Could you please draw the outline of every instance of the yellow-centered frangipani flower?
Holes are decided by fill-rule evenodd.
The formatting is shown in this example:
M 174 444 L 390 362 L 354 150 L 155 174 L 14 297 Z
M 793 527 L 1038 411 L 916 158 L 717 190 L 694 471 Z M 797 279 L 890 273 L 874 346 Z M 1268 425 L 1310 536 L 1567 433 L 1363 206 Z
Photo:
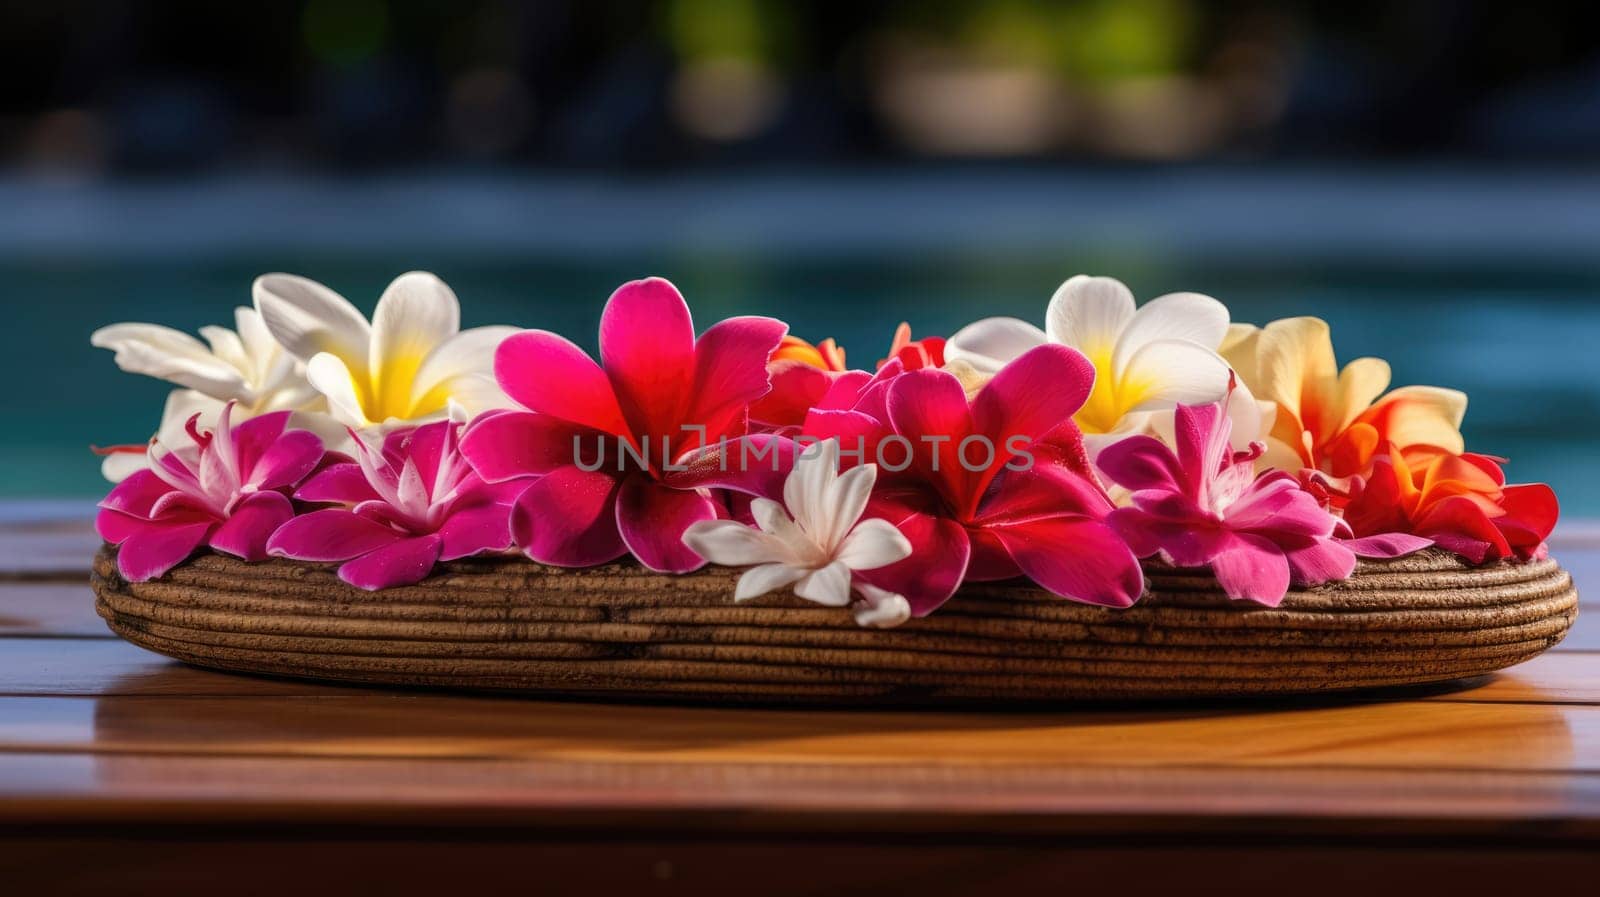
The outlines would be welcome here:
M 266 274 L 256 280 L 253 290 L 256 306 L 271 333 L 287 352 L 305 362 L 308 382 L 326 398 L 331 414 L 345 425 L 361 430 L 444 419 L 453 401 L 472 414 L 509 404 L 493 378 L 493 361 L 498 343 L 518 329 L 499 326 L 460 330 L 459 300 L 446 284 L 430 273 L 410 272 L 395 279 L 381 296 L 370 324 L 346 299 L 320 283 L 291 274 Z
M 966 380 L 992 375 L 1008 362 L 1044 342 L 1067 345 L 1083 353 L 1095 367 L 1096 377 L 1092 393 L 1074 418 L 1091 453 L 1133 433 L 1169 431 L 1172 411 L 1177 405 L 1214 403 L 1228 395 L 1230 367 L 1216 352 L 1229 327 L 1229 311 L 1216 299 L 1197 293 L 1170 293 L 1137 307 L 1130 289 L 1114 278 L 1078 275 L 1063 283 L 1047 306 L 1045 331 L 1015 318 L 999 317 L 980 320 L 958 331 L 945 345 L 945 362 Z M 1228 413 L 1235 418 L 1235 438 L 1246 443 L 1260 432 L 1259 413 L 1247 390 L 1236 391 Z
M 1381 444 L 1387 442 L 1399 449 L 1425 445 L 1458 455 L 1465 449 L 1460 429 L 1468 398 L 1461 391 L 1429 386 L 1407 386 L 1385 393 L 1392 377 L 1389 363 L 1374 357 L 1357 358 L 1339 369 L 1327 323 L 1315 317 L 1296 317 L 1273 322 L 1261 328 L 1233 324 L 1220 350 L 1258 398 L 1277 406 L 1264 461 L 1272 466 L 1293 471 L 1310 468 L 1338 478 L 1366 474 Z

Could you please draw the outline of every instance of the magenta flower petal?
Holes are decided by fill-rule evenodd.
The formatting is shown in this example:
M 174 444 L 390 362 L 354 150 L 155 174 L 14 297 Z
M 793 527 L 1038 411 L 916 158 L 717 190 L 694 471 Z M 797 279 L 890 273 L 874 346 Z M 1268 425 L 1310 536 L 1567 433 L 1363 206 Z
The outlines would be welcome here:
M 104 508 L 97 513 L 95 523 L 97 533 L 103 541 L 113 545 L 118 545 L 135 534 L 142 532 L 149 527 L 158 525 L 143 517 L 138 517 L 118 511 Z
M 1058 596 L 1092 604 L 1111 607 L 1129 607 L 1138 600 L 1144 589 L 1143 571 L 1133 553 L 1111 528 L 1101 522 L 1084 518 L 1054 517 L 1008 526 L 992 526 L 985 531 L 1002 542 L 1018 566 L 1030 579 Z
M 268 541 L 267 550 L 270 555 L 314 562 L 343 562 L 371 552 L 405 538 L 405 534 L 347 510 L 334 508 L 316 511 L 292 519 L 281 526 Z
M 573 343 L 553 333 L 535 330 L 512 335 L 502 342 L 496 353 L 495 370 L 497 383 L 511 398 L 527 409 L 605 432 L 623 434 L 629 432 L 610 381 L 595 361 Z
M 718 518 L 717 504 L 697 491 L 675 489 L 641 476 L 634 476 L 624 481 L 617 495 L 616 512 L 618 530 L 629 551 L 646 567 L 660 572 L 683 573 L 698 569 L 707 562 L 683 542 L 683 533 L 694 523 Z
M 726 489 L 750 496 L 763 497 L 781 502 L 783 485 L 792 470 L 801 449 L 800 445 L 791 439 L 773 434 L 757 434 L 737 439 L 729 439 L 695 453 L 681 462 L 684 469 L 663 472 L 662 483 L 675 489 Z
M 913 546 L 913 553 L 905 559 L 876 569 L 856 572 L 856 576 L 864 582 L 902 595 L 910 605 L 915 616 L 926 616 L 948 601 L 960 585 L 968 567 L 971 549 L 967 531 L 959 522 L 875 499 L 869 505 L 864 517 L 882 517 L 895 525 Z
M 264 561 L 268 556 L 266 549 L 268 541 L 278 528 L 294 516 L 294 509 L 288 498 L 277 492 L 259 492 L 245 498 L 210 536 L 208 543 L 212 549 L 252 562 Z
M 1158 440 L 1146 435 L 1133 435 L 1117 441 L 1101 449 L 1095 463 L 1106 477 L 1116 484 L 1133 491 L 1154 490 L 1171 493 L 1179 493 L 1185 489 L 1184 473 L 1170 449 Z
M 422 536 L 402 539 L 343 564 L 339 569 L 339 577 L 350 585 L 369 591 L 373 591 L 420 582 L 428 576 L 439 559 L 442 539 L 438 535 L 430 534 Z
M 436 533 L 441 539 L 440 560 L 449 561 L 486 552 L 501 552 L 511 547 L 510 519 L 513 506 L 509 503 L 488 502 L 475 506 L 458 508 Z
M 520 412 L 505 412 L 479 418 L 470 425 L 462 439 L 461 450 L 480 477 L 489 482 L 499 482 L 532 475 L 541 475 L 580 460 L 588 467 L 599 463 L 604 470 L 617 471 L 621 449 L 616 436 L 543 414 Z
M 316 469 L 324 454 L 323 443 L 319 437 L 308 431 L 297 430 L 287 432 L 263 451 L 247 479 L 262 490 L 274 490 L 289 487 L 299 482 Z
M 258 416 L 247 420 L 233 428 L 231 438 L 240 471 L 249 479 L 249 472 L 253 471 L 267 452 L 283 436 L 292 412 L 281 411 Z
M 696 341 L 693 401 L 688 418 L 706 427 L 708 443 L 734 428 L 748 405 L 765 395 L 771 387 L 767 363 L 789 328 L 782 322 L 771 318 L 751 316 L 726 319 L 712 326 Z M 685 443 L 684 450 L 695 447 Z
M 172 487 L 148 468 L 134 473 L 115 486 L 100 503 L 98 507 L 148 519 L 152 509 L 161 498 L 172 491 Z
M 911 439 L 915 448 L 915 469 L 922 478 L 937 487 L 951 507 L 968 513 L 977 497 L 971 484 L 978 476 L 965 469 L 957 453 L 962 440 L 972 433 L 972 418 L 963 387 L 953 375 L 937 369 L 926 368 L 905 373 L 891 382 L 887 399 L 887 411 L 895 432 Z M 926 436 L 948 437 L 932 445 L 920 439 Z M 898 456 L 887 457 L 895 448 L 884 449 L 885 459 L 898 462 Z
M 619 482 L 603 471 L 587 472 L 574 466 L 557 469 L 533 482 L 516 502 L 511 517 L 512 534 L 515 542 L 535 561 L 559 566 L 583 567 L 612 561 L 628 552 L 618 531 L 615 507 Z
M 211 520 L 167 526 L 151 526 L 128 537 L 119 547 L 117 559 L 120 575 L 130 582 L 144 582 L 161 576 L 186 559 L 198 549 L 214 525 Z
M 357 463 L 335 463 L 316 473 L 296 491 L 295 497 L 301 501 L 317 503 L 329 502 L 354 505 L 379 499 L 379 495 L 368 482 L 364 473 Z
M 1391 559 L 1408 555 L 1432 546 L 1435 540 L 1419 536 L 1403 533 L 1383 533 L 1360 538 L 1344 539 L 1340 542 L 1359 557 L 1377 559 Z
M 971 412 L 975 431 L 985 434 L 1001 448 L 1012 436 L 1023 436 L 1030 442 L 1043 438 L 1072 417 L 1088 398 L 1095 379 L 1095 368 L 1080 352 L 1062 345 L 1048 344 L 1032 349 L 1003 367 L 973 399 Z
M 635 435 L 669 436 L 680 440 L 679 424 L 685 420 L 684 412 L 696 398 L 692 393 L 696 363 L 695 335 L 688 307 L 676 287 L 662 278 L 650 278 L 626 283 L 614 292 L 603 311 L 600 327 L 600 348 L 604 368 L 623 414 Z
M 1235 534 L 1230 545 L 1211 560 L 1212 570 L 1218 582 L 1230 598 L 1237 600 L 1251 600 L 1274 607 L 1282 602 L 1290 583 L 1290 565 L 1282 550 L 1265 538 L 1248 534 Z
M 1283 552 L 1289 562 L 1292 582 L 1304 586 L 1313 586 L 1347 578 L 1353 573 L 1356 565 L 1356 556 L 1350 548 L 1336 540 L 1326 539 L 1313 539 L 1303 545 L 1283 548 Z

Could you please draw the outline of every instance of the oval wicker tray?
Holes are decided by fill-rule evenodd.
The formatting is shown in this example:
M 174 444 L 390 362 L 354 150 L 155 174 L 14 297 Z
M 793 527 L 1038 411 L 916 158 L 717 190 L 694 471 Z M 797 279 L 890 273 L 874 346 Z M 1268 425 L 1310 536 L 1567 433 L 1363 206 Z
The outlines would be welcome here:
M 1150 568 L 1150 594 L 1133 609 L 1112 610 L 1077 604 L 1016 583 L 969 586 L 935 615 L 892 630 L 859 630 L 846 612 L 782 598 L 735 606 L 731 600 L 736 572 L 716 567 L 686 576 L 658 575 L 626 563 L 575 572 L 509 559 L 458 561 L 418 586 L 368 593 L 343 585 L 328 568 L 282 561 L 249 564 L 214 555 L 200 556 L 156 581 L 131 585 L 115 574 L 114 549 L 103 548 L 92 568 L 98 611 L 114 632 L 133 643 L 188 663 L 226 670 L 351 682 L 523 691 L 552 695 L 736 702 L 793 701 L 884 706 L 1074 699 L 1182 698 L 1300 693 L 1425 683 L 1485 674 L 1531 658 L 1560 641 L 1577 615 L 1577 595 L 1569 576 L 1552 560 L 1474 569 L 1434 551 L 1388 563 L 1366 563 L 1347 582 L 1290 594 L 1278 609 L 1227 600 L 1204 572 Z

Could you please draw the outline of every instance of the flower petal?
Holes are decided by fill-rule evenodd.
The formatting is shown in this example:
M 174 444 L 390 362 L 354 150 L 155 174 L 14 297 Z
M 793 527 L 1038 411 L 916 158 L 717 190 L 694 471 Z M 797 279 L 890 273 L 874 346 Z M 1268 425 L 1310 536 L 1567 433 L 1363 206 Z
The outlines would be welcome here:
M 850 603 L 850 593 L 851 575 L 849 568 L 841 561 L 834 561 L 820 568 L 811 570 L 796 583 L 794 592 L 799 597 L 825 606 L 844 607 Z
M 856 582 L 855 589 L 863 599 L 851 608 L 857 624 L 865 628 L 891 628 L 901 625 L 911 617 L 910 605 L 903 596 L 876 587 L 866 583 Z
M 345 425 L 357 429 L 362 429 L 375 424 L 367 415 L 367 398 L 364 394 L 363 381 L 357 381 L 352 371 L 343 359 L 331 353 L 321 353 L 312 357 L 307 365 L 306 379 L 327 399 L 332 416 Z
M 1399 448 L 1422 445 L 1433 446 L 1455 454 L 1465 450 L 1460 428 L 1467 407 L 1467 395 L 1456 390 L 1426 386 L 1408 386 L 1393 390 L 1357 417 L 1357 421 L 1372 425 L 1383 438 Z
M 1130 490 L 1154 490 L 1179 493 L 1185 492 L 1186 477 L 1171 449 L 1154 437 L 1143 435 L 1126 437 L 1103 448 L 1094 462 L 1101 472 L 1114 483 Z
M 268 559 L 267 545 L 271 536 L 286 522 L 294 516 L 293 504 L 281 493 L 268 491 L 253 494 L 245 498 L 210 536 L 208 543 L 213 550 L 228 554 L 250 562 L 258 562 Z
M 185 560 L 198 549 L 215 523 L 209 520 L 173 525 L 153 525 L 131 534 L 119 545 L 117 559 L 119 573 L 128 582 L 143 582 L 160 577 Z
M 599 431 L 616 434 L 629 433 L 610 381 L 597 363 L 578 347 L 564 338 L 546 331 L 530 330 L 506 337 L 495 354 L 495 379 L 509 397 L 527 409 Z
M 967 531 L 958 522 L 882 501 L 869 504 L 869 514 L 886 519 L 904 535 L 913 548 L 912 554 L 903 560 L 858 574 L 858 580 L 905 597 L 915 616 L 925 616 L 946 602 L 960 585 L 967 569 L 971 548 Z
M 122 323 L 101 328 L 92 334 L 90 340 L 93 346 L 114 350 L 116 364 L 124 371 L 159 378 L 222 400 L 254 398 L 240 369 L 218 357 L 198 340 L 177 330 L 152 324 Z
M 1109 360 L 1119 335 L 1135 316 L 1135 300 L 1130 290 L 1121 282 L 1113 278 L 1077 275 L 1064 282 L 1051 298 L 1046 314 L 1046 331 L 1049 341 L 1078 349 L 1099 365 L 1101 358 Z
M 616 505 L 619 480 L 602 471 L 588 472 L 573 466 L 559 468 L 534 481 L 516 502 L 511 520 L 514 541 L 535 561 L 558 566 L 583 567 L 613 561 L 627 552 L 618 530 Z
M 617 527 L 627 548 L 642 565 L 659 572 L 682 573 L 697 569 L 705 563 L 699 555 L 683 542 L 683 534 L 694 522 L 714 519 L 718 516 L 715 503 L 698 491 L 673 489 L 643 476 L 631 476 L 624 481 L 617 495 L 616 508 Z
M 726 566 L 744 566 L 767 563 L 782 563 L 791 560 L 790 554 L 768 533 L 734 520 L 700 520 L 686 529 L 683 536 L 685 544 L 708 562 Z
M 442 539 L 437 535 L 429 535 L 402 539 L 343 564 L 339 569 L 339 577 L 350 585 L 369 591 L 373 591 L 420 582 L 430 574 L 439 559 Z
M 1012 317 L 993 317 L 980 320 L 964 327 L 947 340 L 944 350 L 946 364 L 959 361 L 984 374 L 993 374 L 1029 350 L 1048 342 L 1046 334 L 1034 325 Z
M 985 532 L 999 540 L 1021 571 L 1033 581 L 1056 595 L 1085 603 L 1111 607 L 1127 607 L 1139 600 L 1144 588 L 1143 573 L 1137 559 L 1120 537 L 1105 523 L 1080 517 L 1056 517 L 1035 520 L 1016 525 L 987 527 Z
M 1395 532 L 1376 534 L 1360 538 L 1346 539 L 1341 542 L 1359 557 L 1378 559 L 1391 559 L 1401 557 L 1432 546 L 1433 541 L 1424 537 L 1404 533 Z
M 781 563 L 767 563 L 752 568 L 743 573 L 737 583 L 734 601 L 745 601 L 767 594 L 777 589 L 786 587 L 797 581 L 808 572 L 806 568 L 793 566 Z
M 424 362 L 435 349 L 457 334 L 460 328 L 460 307 L 456 295 L 443 281 L 431 273 L 412 271 L 395 278 L 382 294 L 373 316 L 369 376 L 375 405 L 391 417 L 409 418 L 416 376 Z
M 678 427 L 692 401 L 696 362 L 695 337 L 690 311 L 676 287 L 662 278 L 650 278 L 626 283 L 614 292 L 603 311 L 600 328 L 600 349 L 605 372 L 615 392 L 617 402 L 635 435 L 664 435 L 681 438 Z
M 763 317 L 734 317 L 717 323 L 700 336 L 694 347 L 695 365 L 692 398 L 687 422 L 706 427 L 705 439 L 710 443 L 731 430 L 743 431 L 743 416 L 746 406 L 767 394 L 771 386 L 766 364 L 787 331 L 787 325 L 775 319 Z M 689 435 L 673 435 L 674 448 L 681 440 L 685 451 L 696 447 Z
M 251 467 L 242 467 L 249 472 L 245 482 L 263 490 L 276 490 L 295 486 L 316 468 L 324 456 L 324 448 L 321 440 L 313 433 L 303 430 L 293 430 L 283 434 L 260 455 Z
M 402 534 L 384 525 L 346 510 L 337 508 L 316 511 L 293 518 L 282 525 L 267 542 L 267 551 L 270 555 L 314 562 L 341 562 L 371 552 L 405 538 Z
M 978 393 L 972 402 L 971 413 L 974 432 L 987 435 L 998 454 L 1016 436 L 1031 444 L 1070 421 L 1088 397 L 1094 382 L 1095 370 L 1083 353 L 1065 346 L 1047 345 L 1032 349 L 998 372 Z
M 346 299 L 327 287 L 310 279 L 290 274 L 272 273 L 257 277 L 252 288 L 255 307 L 273 338 L 290 354 L 308 363 L 318 353 L 331 353 L 365 376 L 372 331 L 366 320 Z
M 1222 303 L 1206 295 L 1185 292 L 1169 294 L 1154 299 L 1139 307 L 1117 338 L 1112 360 L 1112 370 L 1122 370 L 1138 350 L 1151 343 L 1164 340 L 1180 340 L 1190 342 L 1214 351 L 1222 344 L 1229 328 L 1229 312 Z
M 1116 371 L 1120 379 L 1119 393 L 1129 410 L 1138 411 L 1169 408 L 1177 404 L 1198 405 L 1218 402 L 1227 395 L 1231 369 L 1215 352 L 1198 344 L 1183 340 L 1159 340 L 1145 344 L 1130 355 L 1125 365 Z
M 912 554 L 911 542 L 893 525 L 880 517 L 860 521 L 844 540 L 836 558 L 854 571 L 875 569 L 906 558 Z
M 614 472 L 619 469 L 621 449 L 617 436 L 588 428 L 544 414 L 509 411 L 478 417 L 468 428 L 462 439 L 460 450 L 481 477 L 490 482 L 501 482 L 515 478 L 546 473 L 581 461 L 584 465 Z
M 445 406 L 451 399 L 471 399 L 463 403 L 473 414 L 486 410 L 477 384 L 486 380 L 503 399 L 504 395 L 494 383 L 494 360 L 499 347 L 507 338 L 522 331 L 510 326 L 488 326 L 470 329 L 454 334 L 435 346 L 422 362 L 413 379 L 410 401 L 415 409 L 432 409 Z
M 1314 586 L 1349 578 L 1354 571 L 1356 564 L 1356 555 L 1347 544 L 1331 539 L 1316 539 L 1284 549 L 1284 553 L 1289 563 L 1292 581 L 1300 586 Z
M 380 495 L 368 481 L 360 465 L 353 463 L 335 463 L 312 475 L 293 495 L 297 500 L 315 503 L 330 502 L 351 505 L 380 499 Z
M 1290 564 L 1281 549 L 1263 537 L 1247 534 L 1235 534 L 1229 545 L 1211 559 L 1211 570 L 1229 598 L 1237 600 L 1251 600 L 1269 606 L 1278 606 L 1286 595 L 1290 581 Z
M 510 524 L 513 504 L 499 501 L 485 501 L 480 504 L 454 508 L 437 532 L 441 540 L 440 560 L 449 561 L 484 553 L 502 552 L 512 547 Z
M 129 476 L 120 483 L 99 503 L 98 507 L 111 510 L 146 519 L 150 518 L 158 501 L 172 491 L 172 487 L 149 469 L 144 469 Z

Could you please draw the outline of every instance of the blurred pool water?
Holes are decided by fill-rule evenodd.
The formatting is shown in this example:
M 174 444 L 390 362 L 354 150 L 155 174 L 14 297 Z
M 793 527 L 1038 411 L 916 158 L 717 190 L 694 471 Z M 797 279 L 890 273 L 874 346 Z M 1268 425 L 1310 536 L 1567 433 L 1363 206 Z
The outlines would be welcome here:
M 978 317 L 1005 314 L 1041 323 L 1045 303 L 1060 280 L 1077 272 L 1116 274 L 1143 300 L 1174 289 L 1206 292 L 1228 303 L 1236 320 L 1260 323 L 1287 315 L 1313 314 L 1330 321 L 1340 361 L 1373 354 L 1391 361 L 1395 384 L 1426 383 L 1463 389 L 1471 398 L 1465 430 L 1471 449 L 1510 458 L 1512 478 L 1553 483 L 1569 516 L 1600 515 L 1600 481 L 1589 474 L 1600 433 L 1600 278 L 1589 268 L 1522 270 L 1386 264 L 1369 268 L 1323 261 L 1241 265 L 1173 264 L 1105 253 L 954 254 L 906 252 L 836 258 L 682 253 L 584 260 L 500 257 L 363 250 L 358 254 L 291 253 L 193 262 L 167 256 L 155 261 L 0 261 L 9 319 L 0 359 L 10 428 L 0 446 L 0 496 L 93 496 L 105 488 L 88 445 L 142 441 L 156 425 L 167 386 L 116 371 L 110 353 L 90 348 L 87 335 L 99 325 L 124 320 L 152 321 L 192 332 L 204 324 L 230 323 L 232 307 L 248 303 L 251 278 L 266 270 L 290 270 L 327 282 L 368 312 L 390 277 L 410 268 L 430 268 L 446 279 L 462 299 L 465 326 L 499 323 L 556 330 L 593 351 L 599 313 L 611 289 L 625 280 L 650 274 L 668 276 L 685 292 L 700 328 L 731 314 L 769 314 L 789 321 L 793 333 L 815 341 L 832 335 L 846 348 L 854 366 L 869 366 L 884 353 L 896 323 L 909 320 L 916 335 L 945 334 Z

